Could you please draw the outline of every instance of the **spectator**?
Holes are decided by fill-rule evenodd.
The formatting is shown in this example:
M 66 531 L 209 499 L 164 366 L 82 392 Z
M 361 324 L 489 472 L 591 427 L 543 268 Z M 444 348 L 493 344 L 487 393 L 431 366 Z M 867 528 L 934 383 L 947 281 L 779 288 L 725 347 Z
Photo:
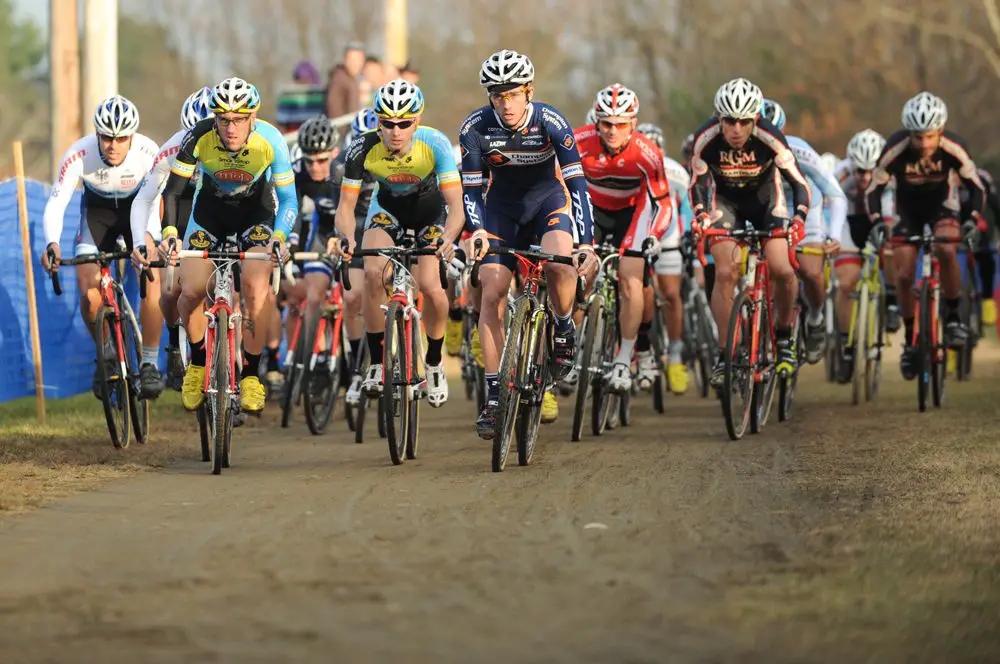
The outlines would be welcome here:
M 326 97 L 326 115 L 331 118 L 336 118 L 349 113 L 357 112 L 362 107 L 360 93 L 360 84 L 359 77 L 365 64 L 365 53 L 362 47 L 354 42 L 345 47 L 342 63 L 337 65 L 331 72 Z
M 314 65 L 306 59 L 298 63 L 292 73 L 294 84 L 282 86 L 277 95 L 277 108 L 275 117 L 276 125 L 284 132 L 294 131 L 307 119 L 324 111 L 326 91 L 320 82 L 320 74 Z
M 418 68 L 409 60 L 400 70 L 399 76 L 412 84 L 416 85 L 419 83 L 420 73 Z
M 400 77 L 400 73 L 399 69 L 395 66 L 390 64 L 385 64 L 383 67 L 383 85 L 388 82 L 396 79 Z
M 384 76 L 384 68 L 379 58 L 369 55 L 366 59 L 362 69 L 360 85 L 360 100 L 361 108 L 370 105 L 373 96 L 376 90 L 386 82 Z

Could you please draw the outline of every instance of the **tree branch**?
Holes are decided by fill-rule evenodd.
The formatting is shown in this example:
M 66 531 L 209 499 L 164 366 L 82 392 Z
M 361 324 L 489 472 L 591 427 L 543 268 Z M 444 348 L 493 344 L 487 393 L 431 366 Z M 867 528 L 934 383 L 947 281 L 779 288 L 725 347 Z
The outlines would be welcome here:
M 1000 57 L 995 48 L 980 36 L 969 32 L 956 26 L 931 22 L 911 15 L 905 12 L 888 7 L 883 6 L 878 9 L 882 16 L 891 21 L 904 25 L 912 26 L 928 33 L 949 37 L 966 44 L 981 52 L 993 70 L 996 77 L 1000 79 Z M 985 3 L 993 0 L 984 0 Z
M 1000 43 L 1000 13 L 995 0 L 983 0 L 983 4 L 992 32 L 997 43 Z

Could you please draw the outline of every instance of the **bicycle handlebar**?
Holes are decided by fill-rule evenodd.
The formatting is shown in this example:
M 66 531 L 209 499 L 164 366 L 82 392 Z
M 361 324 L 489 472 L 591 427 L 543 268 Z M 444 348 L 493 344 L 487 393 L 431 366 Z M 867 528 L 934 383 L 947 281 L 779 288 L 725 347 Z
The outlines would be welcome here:
M 353 257 L 375 256 L 381 256 L 389 258 L 397 258 L 401 256 L 436 256 L 438 247 L 425 247 L 421 248 L 393 246 L 380 248 L 359 249 L 351 253 Z M 344 290 L 348 291 L 353 288 L 349 277 L 349 265 L 345 262 L 341 263 L 341 282 Z M 448 278 L 447 267 L 444 260 L 439 260 L 439 279 L 442 289 L 448 290 Z
M 46 250 L 49 258 L 49 264 L 53 266 L 49 273 L 54 292 L 58 296 L 62 295 L 61 285 L 58 274 L 58 268 L 62 266 L 75 266 L 87 264 L 105 265 L 114 261 L 130 258 L 131 252 L 124 250 L 85 255 L 67 259 L 60 259 L 56 264 L 54 251 L 50 248 Z M 149 268 L 161 268 L 167 266 L 167 261 L 161 260 L 151 261 L 141 270 L 139 283 L 140 297 L 145 300 L 146 294 L 146 281 L 154 282 L 155 278 Z M 145 248 L 141 246 L 140 251 L 145 255 Z
M 277 254 L 278 249 L 275 245 L 271 254 L 259 253 L 250 253 L 243 251 L 188 250 L 181 250 L 176 252 L 178 259 L 191 258 L 200 258 L 205 260 L 240 261 L 272 261 Z M 279 293 L 280 285 L 281 264 L 279 260 L 274 266 L 272 273 L 272 290 L 275 295 Z M 170 261 L 167 265 L 167 288 L 168 292 L 172 291 L 174 262 Z M 170 238 L 172 243 L 174 238 Z
M 533 261 L 542 261 L 576 267 L 573 257 L 558 255 L 533 249 L 521 249 L 501 246 L 488 248 L 487 254 L 512 256 Z M 585 286 L 583 276 L 577 278 L 575 299 L 577 304 L 584 304 Z M 473 286 L 478 288 L 480 283 L 478 271 L 482 261 L 476 261 L 473 266 L 473 270 L 470 280 Z M 578 264 L 582 264 L 584 257 L 580 255 Z M 478 239 L 476 244 L 477 252 L 480 245 Z
M 708 238 L 713 237 L 725 237 L 741 241 L 755 240 L 789 239 L 792 234 L 787 230 L 771 230 L 763 231 L 752 228 L 710 228 L 703 229 L 697 241 L 698 251 L 698 259 L 703 267 L 707 265 L 707 259 L 705 255 L 705 245 Z M 794 269 L 799 270 L 799 263 L 796 256 L 796 250 L 797 242 L 789 242 L 789 261 Z

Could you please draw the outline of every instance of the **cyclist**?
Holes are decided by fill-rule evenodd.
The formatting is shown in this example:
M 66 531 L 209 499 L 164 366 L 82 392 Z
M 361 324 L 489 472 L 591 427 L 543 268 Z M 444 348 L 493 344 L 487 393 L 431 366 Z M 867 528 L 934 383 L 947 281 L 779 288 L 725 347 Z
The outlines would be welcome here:
M 594 106 L 598 120 L 597 126 L 588 125 L 574 132 L 593 206 L 595 243 L 607 242 L 623 250 L 642 250 L 647 238 L 659 238 L 680 225 L 672 215 L 671 191 L 664 171 L 662 154 L 648 138 L 635 130 L 640 101 L 632 90 L 617 83 L 598 91 Z M 651 349 L 649 337 L 650 322 L 643 323 L 644 303 L 643 274 L 645 267 L 644 259 L 634 257 L 621 257 L 618 274 L 620 342 L 617 356 L 605 378 L 611 391 L 623 394 L 631 390 L 633 382 L 632 369 L 633 351 L 637 351 L 638 384 L 647 391 L 655 380 L 659 368 Z M 672 282 L 673 310 L 679 311 L 679 264 L 677 278 Z M 679 233 L 670 232 L 668 240 L 679 241 Z
M 123 238 L 128 249 L 133 249 L 133 235 L 130 222 L 131 209 L 136 195 L 157 154 L 157 144 L 139 131 L 139 112 L 135 105 L 124 97 L 116 95 L 103 100 L 97 107 L 94 117 L 95 133 L 84 136 L 71 145 L 65 154 L 43 214 L 43 228 L 47 249 L 42 258 L 43 267 L 50 271 L 56 269 L 61 256 L 60 239 L 63 228 L 65 210 L 81 178 L 84 186 L 81 204 L 80 226 L 75 249 L 75 256 L 117 251 L 119 237 Z M 147 297 L 140 304 L 143 343 L 140 372 L 140 393 L 147 398 L 156 398 L 164 388 L 163 378 L 158 368 L 159 346 L 163 319 L 157 297 Z M 102 303 L 99 266 L 94 263 L 76 266 L 80 297 L 81 317 L 96 340 L 95 320 Z M 111 348 L 106 348 L 108 375 L 113 376 L 119 367 L 117 360 L 110 357 Z M 100 395 L 99 368 L 95 368 L 92 390 L 96 397 Z M 49 261 L 49 251 L 55 255 L 54 263 Z
M 960 238 L 959 217 L 972 219 L 966 232 L 977 226 L 986 227 L 982 215 L 986 202 L 986 192 L 963 140 L 944 128 L 947 118 L 947 109 L 943 100 L 928 92 L 922 92 L 906 102 L 901 113 L 904 128 L 891 136 L 886 143 L 866 194 L 867 211 L 873 223 L 883 219 L 882 195 L 891 180 L 896 182 L 896 210 L 899 219 L 893 230 L 894 237 L 903 237 L 921 234 L 925 225 L 931 225 L 936 236 Z M 907 381 L 916 377 L 916 350 L 913 346 L 914 314 L 913 284 L 916 267 L 916 247 L 902 244 L 894 250 L 897 290 L 905 331 L 905 343 L 900 362 L 901 373 Z M 950 348 L 961 348 L 969 333 L 960 318 L 961 273 L 954 244 L 939 244 L 934 249 L 940 261 L 945 323 L 944 342 Z M 963 210 L 959 200 L 958 181 L 962 181 L 971 193 L 967 208 Z
M 145 246 L 150 249 L 149 256 L 155 253 L 156 244 L 161 238 L 160 203 L 162 190 L 165 185 L 184 136 L 195 124 L 211 115 L 210 105 L 212 88 L 206 86 L 194 92 L 187 98 L 182 106 L 180 117 L 181 128 L 160 147 L 151 169 L 137 193 L 130 212 L 133 243 L 135 247 Z M 180 290 L 177 277 L 169 290 L 165 279 L 160 281 L 160 306 L 167 324 L 168 338 L 167 353 L 167 382 L 172 389 L 180 390 L 185 370 L 181 355 L 179 334 L 180 322 L 177 306 Z M 178 229 L 181 234 L 186 228 L 193 201 L 196 179 L 193 179 L 180 196 L 180 207 L 178 215 Z M 139 263 L 149 260 L 138 256 Z
M 805 235 L 801 242 L 803 247 L 822 250 L 828 254 L 834 254 L 839 250 L 841 238 L 846 219 L 847 199 L 833 173 L 823 165 L 819 154 L 803 139 L 785 134 L 786 139 L 800 170 L 809 184 L 812 204 L 805 222 Z M 824 307 L 826 292 L 824 285 L 822 256 L 803 253 L 799 258 L 799 275 L 802 280 L 804 297 L 807 305 L 806 328 L 806 358 L 809 363 L 815 363 L 822 359 L 826 337 L 826 327 L 824 319 Z M 765 98 L 762 113 L 778 130 L 783 131 L 787 116 L 780 104 Z M 824 210 L 829 210 L 829 225 L 824 218 Z M 786 186 L 786 197 L 790 194 Z
M 669 388 L 674 393 L 680 395 L 687 391 L 689 379 L 687 366 L 684 362 L 683 325 L 684 319 L 683 304 L 680 293 L 680 277 L 683 270 L 683 260 L 680 252 L 661 252 L 653 265 L 659 290 L 664 299 L 665 307 L 665 326 L 669 339 L 667 368 Z M 671 220 L 679 220 L 679 226 L 672 224 L 671 229 L 676 227 L 677 237 L 671 238 L 669 232 L 661 240 L 661 249 L 678 244 L 664 244 L 664 240 L 679 243 L 681 232 L 688 233 L 693 217 L 688 191 L 690 186 L 690 175 L 684 166 L 666 155 L 664 135 L 660 126 L 644 123 L 637 126 L 636 130 L 651 140 L 660 150 L 663 155 L 664 170 L 671 190 Z M 647 297 L 647 310 L 644 315 L 643 327 L 648 324 L 652 316 L 652 299 Z M 642 335 L 642 325 L 640 331 L 640 342 Z
M 337 229 L 343 240 L 337 247 L 347 260 L 352 258 L 356 225 L 355 211 L 366 171 L 377 181 L 377 187 L 367 212 L 362 245 L 365 249 L 397 246 L 409 230 L 415 234 L 418 247 L 439 244 L 438 255 L 418 257 L 414 276 L 424 296 L 422 309 L 427 337 L 426 355 L 428 402 L 432 407 L 441 407 L 448 400 L 448 387 L 442 360 L 442 351 L 449 300 L 439 281 L 439 258 L 452 259 L 453 245 L 464 225 L 459 175 L 447 137 L 436 129 L 419 125 L 425 106 L 423 94 L 418 87 L 402 79 L 393 79 L 377 90 L 373 100 L 373 108 L 379 123 L 379 131 L 360 134 L 347 150 L 342 188 L 336 215 Z M 364 258 L 365 280 L 364 316 L 371 363 L 361 389 L 371 398 L 379 397 L 382 389 L 385 316 L 382 307 L 386 299 L 384 282 L 387 259 L 376 256 Z M 447 216 L 442 213 L 444 205 L 448 206 Z
M 715 114 L 696 134 L 691 162 L 693 175 L 691 191 L 695 220 L 692 229 L 697 236 L 709 224 L 728 228 L 745 221 L 762 230 L 790 228 L 794 241 L 803 237 L 805 220 L 810 207 L 810 190 L 782 133 L 761 115 L 763 97 L 760 89 L 747 79 L 737 78 L 722 85 L 714 98 Z M 763 247 L 770 270 L 776 309 L 777 373 L 788 376 L 797 367 L 797 352 L 792 335 L 798 282 L 788 257 L 789 241 L 783 238 L 768 240 Z M 710 247 L 716 265 L 715 286 L 712 295 L 712 308 L 720 334 L 720 345 L 724 346 L 729 317 L 738 276 L 740 252 L 735 249 L 731 240 L 723 239 Z M 721 354 L 713 369 L 711 384 L 720 388 L 724 375 L 724 366 Z M 791 219 L 780 179 L 791 185 L 793 198 Z
M 197 168 L 201 173 L 184 241 L 185 249 L 213 250 L 235 235 L 239 249 L 253 254 L 278 250 L 283 259 L 288 256 L 285 244 L 297 214 L 294 178 L 286 142 L 276 127 L 256 117 L 262 101 L 256 87 L 235 76 L 219 82 L 212 91 L 211 107 L 214 117 L 200 121 L 185 135 L 163 194 L 163 238 L 168 240 L 177 236 L 179 198 Z M 243 365 L 240 386 L 241 409 L 258 414 L 265 406 L 266 394 L 259 377 L 260 354 L 265 346 L 270 317 L 277 312 L 269 287 L 270 265 L 249 261 L 241 266 L 241 293 L 243 300 Z M 186 409 L 195 410 L 203 403 L 206 354 L 204 344 L 206 321 L 200 310 L 215 266 L 207 260 L 183 260 L 180 266 L 181 295 L 177 304 L 191 344 L 191 359 L 182 384 L 182 402 Z
M 984 233 L 978 239 L 974 253 L 980 287 L 981 303 L 981 320 L 984 325 L 994 325 L 996 321 L 996 306 L 993 298 L 996 264 L 993 247 L 988 233 Z M 992 175 L 985 168 L 978 168 L 978 174 L 987 194 L 987 206 L 992 215 L 992 228 L 996 228 L 1000 220 L 1000 195 Z M 963 205 L 967 205 L 970 193 L 968 189 L 963 187 L 961 193 Z
M 557 381 L 573 368 L 577 333 L 572 319 L 577 273 L 592 277 L 599 264 L 592 246 L 593 228 L 591 203 L 572 128 L 559 110 L 534 100 L 534 67 L 528 57 L 513 50 L 501 50 L 488 57 L 481 66 L 478 79 L 488 95 L 488 104 L 472 112 L 461 126 L 460 141 L 463 152 L 462 173 L 467 229 L 472 233 L 470 248 L 477 239 L 519 248 L 529 247 L 540 235 L 541 250 L 566 257 L 572 254 L 574 241 L 579 242 L 578 254 L 586 258 L 577 269 L 550 263 L 545 267 L 549 298 L 554 314 L 554 356 Z M 516 262 L 512 257 L 488 255 L 481 270 L 481 299 L 479 329 L 487 380 L 486 403 L 476 422 L 479 436 L 491 439 L 500 390 L 498 374 L 504 334 L 502 315 Z M 553 393 L 547 391 L 542 406 L 542 422 L 551 422 L 559 413 Z M 483 190 L 488 182 L 489 194 L 484 201 Z
M 839 286 L 836 299 L 837 318 L 843 341 L 843 355 L 837 382 L 849 383 L 853 374 L 854 348 L 848 345 L 851 314 L 851 300 L 861 273 L 861 258 L 858 251 L 864 247 L 873 225 L 866 212 L 865 192 L 871 182 L 872 174 L 885 143 L 885 138 L 873 130 L 866 129 L 853 136 L 847 147 L 847 165 L 838 164 L 838 172 L 846 174 L 841 184 L 848 198 L 847 223 L 842 233 L 840 252 L 834 263 Z M 888 187 L 882 195 L 883 218 L 891 224 L 894 204 L 894 194 Z M 894 332 L 901 324 L 897 308 L 895 308 L 895 327 L 889 328 L 893 322 L 892 309 L 887 317 L 886 328 Z M 891 307 L 896 307 L 895 290 L 886 285 L 887 303 L 891 292 Z M 888 264 L 884 263 L 886 270 L 891 274 Z M 883 262 L 889 257 L 884 255 Z

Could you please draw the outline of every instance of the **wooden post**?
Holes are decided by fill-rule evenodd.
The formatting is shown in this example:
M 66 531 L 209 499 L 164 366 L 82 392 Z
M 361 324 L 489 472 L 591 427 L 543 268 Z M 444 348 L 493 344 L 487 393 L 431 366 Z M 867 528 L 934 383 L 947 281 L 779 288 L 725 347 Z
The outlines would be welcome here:
M 52 134 L 51 141 L 51 160 L 52 180 L 55 181 L 63 154 L 81 135 L 80 56 L 76 0 L 50 0 L 49 6 L 50 40 L 49 44 L 51 117 Z
M 408 33 L 407 0 L 384 0 L 385 59 L 387 63 L 400 68 L 408 62 L 408 44 L 407 39 Z
M 19 140 L 12 145 L 16 177 L 19 216 L 29 315 L 31 340 L 34 369 L 36 400 L 36 410 L 39 422 L 43 427 L 46 423 L 45 398 L 44 393 L 40 339 L 30 242 L 29 224 L 26 193 L 22 144 Z
M 83 103 L 86 113 L 93 113 L 100 102 L 108 97 L 119 93 L 117 52 L 118 38 L 118 0 L 84 0 L 84 41 Z

